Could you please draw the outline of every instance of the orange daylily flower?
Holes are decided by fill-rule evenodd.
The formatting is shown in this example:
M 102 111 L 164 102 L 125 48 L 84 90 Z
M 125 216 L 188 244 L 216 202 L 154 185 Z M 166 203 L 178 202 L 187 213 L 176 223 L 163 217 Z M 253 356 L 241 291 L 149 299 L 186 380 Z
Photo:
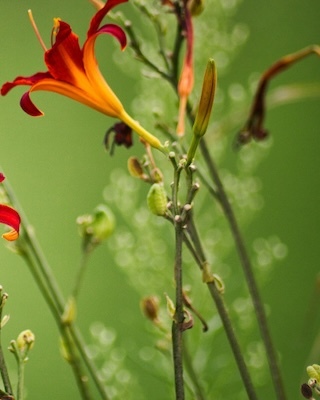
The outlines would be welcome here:
M 20 224 L 21 220 L 19 215 L 18 212 L 11 207 L 3 204 L 0 204 L 0 223 L 5 224 L 11 227 L 13 229 L 12 230 L 2 235 L 3 238 L 9 241 L 13 241 L 19 238 L 19 232 Z M 0 172 L 0 183 L 5 179 L 4 175 Z
M 13 88 L 20 85 L 27 85 L 31 87 L 22 97 L 20 103 L 23 110 L 31 116 L 39 116 L 44 115 L 30 99 L 30 93 L 37 91 L 51 91 L 68 97 L 94 109 L 108 116 L 117 118 L 121 120 L 139 134 L 143 140 L 158 149 L 163 151 L 163 147 L 160 141 L 146 130 L 126 112 L 122 104 L 103 77 L 99 69 L 95 55 L 95 42 L 98 36 L 105 34 L 110 34 L 118 40 L 122 50 L 126 47 L 126 37 L 124 31 L 118 26 L 114 24 L 107 24 L 100 26 L 103 19 L 112 8 L 129 0 L 108 0 L 104 6 L 95 14 L 91 20 L 86 39 L 82 48 L 80 47 L 77 34 L 73 33 L 69 24 L 59 19 L 55 19 L 52 34 L 53 46 L 44 52 L 44 60 L 48 70 L 44 72 L 40 72 L 28 77 L 18 76 L 14 81 L 5 83 L 1 89 L 1 95 L 5 95 Z

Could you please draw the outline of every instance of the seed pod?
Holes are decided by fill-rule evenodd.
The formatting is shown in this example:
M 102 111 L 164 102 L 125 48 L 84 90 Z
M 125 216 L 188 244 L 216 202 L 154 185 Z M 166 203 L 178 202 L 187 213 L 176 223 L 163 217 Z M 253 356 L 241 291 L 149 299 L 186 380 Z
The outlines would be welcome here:
M 156 215 L 162 216 L 166 213 L 167 207 L 167 198 L 165 190 L 162 184 L 158 183 L 154 183 L 151 187 L 149 191 L 147 196 L 147 200 L 148 206 L 151 212 Z

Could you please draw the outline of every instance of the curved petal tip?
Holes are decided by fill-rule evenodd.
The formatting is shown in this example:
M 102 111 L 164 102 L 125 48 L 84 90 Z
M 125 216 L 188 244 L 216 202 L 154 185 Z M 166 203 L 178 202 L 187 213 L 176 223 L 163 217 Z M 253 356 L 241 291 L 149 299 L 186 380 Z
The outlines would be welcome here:
M 7 240 L 8 241 L 14 241 L 18 239 L 19 235 L 19 234 L 16 230 L 12 230 L 8 232 L 3 234 L 2 237 L 3 238 Z

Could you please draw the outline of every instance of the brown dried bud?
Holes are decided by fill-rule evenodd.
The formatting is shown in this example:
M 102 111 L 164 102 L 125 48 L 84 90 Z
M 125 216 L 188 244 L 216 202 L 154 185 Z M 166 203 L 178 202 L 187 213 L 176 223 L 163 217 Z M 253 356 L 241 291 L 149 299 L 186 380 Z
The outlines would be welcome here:
M 312 399 L 312 390 L 310 386 L 306 383 L 303 383 L 301 386 L 301 392 L 302 396 L 306 398 L 307 399 Z
M 150 320 L 155 323 L 159 322 L 158 321 L 159 303 L 159 299 L 155 296 L 149 296 L 142 299 L 141 304 L 141 308 L 145 316 Z

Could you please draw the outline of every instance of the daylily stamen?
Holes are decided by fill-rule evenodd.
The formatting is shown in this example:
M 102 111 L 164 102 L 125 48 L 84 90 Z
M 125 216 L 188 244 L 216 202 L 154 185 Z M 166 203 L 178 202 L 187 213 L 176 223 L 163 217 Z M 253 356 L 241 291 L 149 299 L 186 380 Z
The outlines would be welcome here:
M 45 51 L 47 51 L 47 49 L 43 40 L 36 25 L 35 21 L 33 17 L 31 9 L 28 10 L 28 15 L 32 26 L 37 37 L 40 43 L 40 44 L 44 50 Z
M 59 32 L 60 24 L 61 19 L 59 18 L 55 18 L 53 19 L 54 23 L 52 30 L 51 37 L 51 47 L 54 44 L 58 33 Z

